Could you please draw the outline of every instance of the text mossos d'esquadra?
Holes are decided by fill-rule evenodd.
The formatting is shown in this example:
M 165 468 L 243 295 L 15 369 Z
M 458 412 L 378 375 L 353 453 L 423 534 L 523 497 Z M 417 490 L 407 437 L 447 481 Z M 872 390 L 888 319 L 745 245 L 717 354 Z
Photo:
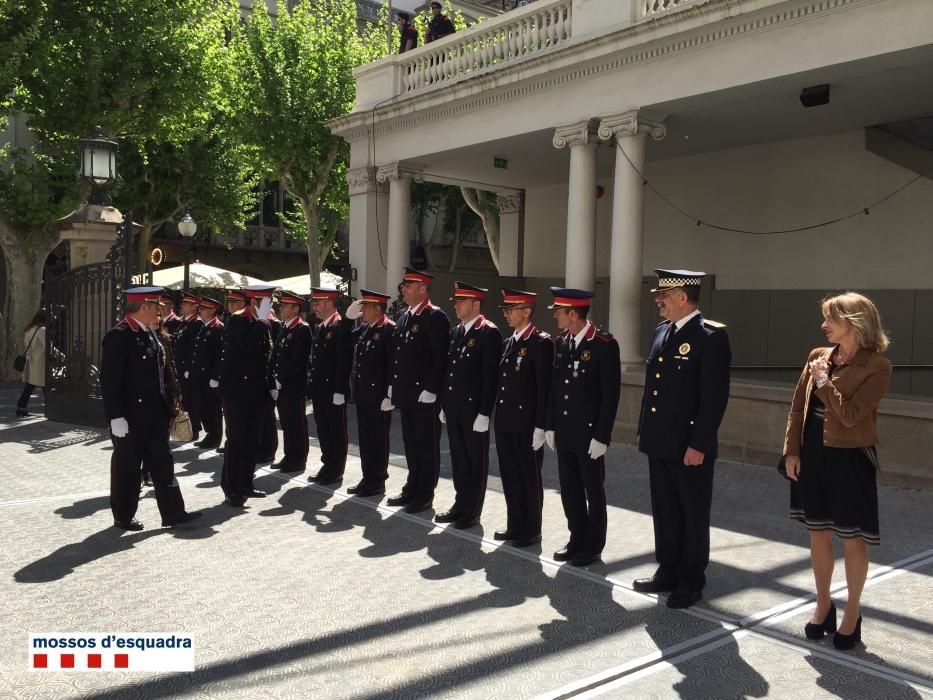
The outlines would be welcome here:
M 155 649 L 192 649 L 192 640 L 190 636 L 177 636 L 173 634 L 158 636 L 137 637 L 125 635 L 110 634 L 100 638 L 90 637 L 76 637 L 32 636 L 32 650 L 85 649 L 136 649 L 140 650 Z

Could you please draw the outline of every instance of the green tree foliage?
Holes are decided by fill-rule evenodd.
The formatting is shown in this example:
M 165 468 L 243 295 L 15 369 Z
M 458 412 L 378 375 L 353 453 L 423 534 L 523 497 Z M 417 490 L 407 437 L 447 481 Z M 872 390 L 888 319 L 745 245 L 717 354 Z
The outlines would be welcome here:
M 351 111 L 355 100 L 353 68 L 386 55 L 387 28 L 384 22 L 359 30 L 354 0 L 278 1 L 274 20 L 263 2 L 255 2 L 245 24 L 234 24 L 230 49 L 236 68 L 236 79 L 231 88 L 243 142 L 255 151 L 257 172 L 270 181 L 278 181 L 297 206 L 294 213 L 284 218 L 291 234 L 305 242 L 312 281 L 318 285 L 323 264 L 333 248 L 337 225 L 348 216 L 349 200 L 345 178 L 348 156 L 348 146 L 329 131 L 328 122 Z

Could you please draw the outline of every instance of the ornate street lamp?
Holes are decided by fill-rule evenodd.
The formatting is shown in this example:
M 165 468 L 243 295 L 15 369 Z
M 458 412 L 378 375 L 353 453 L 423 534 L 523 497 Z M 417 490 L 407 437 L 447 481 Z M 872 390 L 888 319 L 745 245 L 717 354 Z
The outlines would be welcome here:
M 87 204 L 104 205 L 108 203 L 105 193 L 105 189 L 117 181 L 116 160 L 118 149 L 118 143 L 104 137 L 102 129 L 98 126 L 94 137 L 79 140 L 80 160 L 79 177 L 91 186 L 91 193 L 87 200 Z
M 183 291 L 187 291 L 189 288 L 190 263 L 193 255 L 193 238 L 197 232 L 197 224 L 192 217 L 189 211 L 184 216 L 177 226 L 180 235 L 191 242 L 185 262 L 184 267 Z

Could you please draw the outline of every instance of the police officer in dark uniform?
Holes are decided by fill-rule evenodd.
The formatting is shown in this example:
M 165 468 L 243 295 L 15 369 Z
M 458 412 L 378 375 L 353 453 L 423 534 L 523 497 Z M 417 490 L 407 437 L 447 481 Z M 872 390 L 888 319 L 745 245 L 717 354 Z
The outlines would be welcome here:
M 182 323 L 182 319 L 174 311 L 175 299 L 170 293 L 163 291 L 161 295 L 160 304 L 163 326 L 170 337 L 174 339 L 175 335 Z
M 387 500 L 389 506 L 404 506 L 406 512 L 415 513 L 431 509 L 440 469 L 440 429 L 438 396 L 442 386 L 449 343 L 450 324 L 447 316 L 440 308 L 431 304 L 429 297 L 432 275 L 405 267 L 402 290 L 403 299 L 408 308 L 398 319 L 395 331 L 391 381 L 388 398 L 399 408 L 409 477 L 400 494 Z
M 309 477 L 309 481 L 324 485 L 336 484 L 342 480 L 346 464 L 348 445 L 346 414 L 346 399 L 349 392 L 349 379 L 352 361 L 353 341 L 351 336 L 353 321 L 343 318 L 337 310 L 338 289 L 313 287 L 311 298 L 312 310 L 320 322 L 315 331 L 310 363 L 310 374 L 312 406 L 321 452 L 322 466 L 317 473 Z
M 279 303 L 282 326 L 274 345 L 272 366 L 276 393 L 276 402 L 283 432 L 284 456 L 274 467 L 284 472 L 304 472 L 309 451 L 309 438 L 306 412 L 307 370 L 312 340 L 310 327 L 301 317 L 302 306 L 307 303 L 304 298 L 293 292 L 285 290 L 279 294 Z
M 507 527 L 494 533 L 496 540 L 511 540 L 513 546 L 526 547 L 541 541 L 543 497 L 542 468 L 544 454 L 546 415 L 553 363 L 554 345 L 549 334 L 539 331 L 531 321 L 536 301 L 536 293 L 505 288 L 501 308 L 512 333 L 504 342 L 499 363 L 498 389 L 495 417 L 495 441 L 503 490 L 507 507 Z
M 254 285 L 242 289 L 250 304 L 232 313 L 225 325 L 224 354 L 220 385 L 226 424 L 226 445 L 221 483 L 228 504 L 241 508 L 247 499 L 266 496 L 254 488 L 253 482 L 261 421 L 257 409 L 275 387 L 270 385 L 269 362 L 271 358 L 271 342 L 268 320 L 274 287 L 266 285 Z
M 605 472 L 604 456 L 608 448 L 619 402 L 621 386 L 621 365 L 619 344 L 611 334 L 599 332 L 593 322 L 587 319 L 593 296 L 591 291 L 552 287 L 554 318 L 562 332 L 555 342 L 554 366 L 547 416 L 546 441 L 557 452 L 561 497 L 570 532 L 570 542 L 554 554 L 555 561 L 568 561 L 573 566 L 585 566 L 598 560 L 606 541 L 607 515 L 604 484 Z
M 175 333 L 173 347 L 175 364 L 179 382 L 182 392 L 182 398 L 185 409 L 188 413 L 192 428 L 192 440 L 197 442 L 202 425 L 198 413 L 197 400 L 191 379 L 189 378 L 194 349 L 194 341 L 202 328 L 203 324 L 198 314 L 198 306 L 201 300 L 199 296 L 194 294 L 189 291 L 185 291 L 182 297 L 180 307 L 182 314 L 182 319 Z
M 115 527 L 136 531 L 143 529 L 143 524 L 134 517 L 138 508 L 141 467 L 148 472 L 152 480 L 163 527 L 171 527 L 200 517 L 200 512 L 186 512 L 179 486 L 173 474 L 173 462 L 169 445 L 170 421 L 177 411 L 170 398 L 167 382 L 166 354 L 150 325 L 158 322 L 161 287 L 126 288 L 126 316 L 103 338 L 100 382 L 106 418 L 110 421 L 112 443 L 110 501 Z
M 706 582 L 705 569 L 709 561 L 709 529 L 714 467 L 718 446 L 718 430 L 729 398 L 731 351 L 728 336 L 722 324 L 704 319 L 698 308 L 703 272 L 657 269 L 658 285 L 652 290 L 661 316 L 667 320 L 655 329 L 646 365 L 646 378 L 639 422 L 639 450 L 649 457 L 651 499 L 658 569 L 652 577 L 634 581 L 634 588 L 645 593 L 670 592 L 667 607 L 686 608 L 699 600 Z
M 276 417 L 276 406 L 277 400 L 274 393 L 269 392 L 264 399 L 261 409 L 262 420 L 260 425 L 259 444 L 257 451 L 257 463 L 264 463 L 273 462 L 279 445 Z M 267 318 L 273 348 L 277 342 L 282 326 L 273 309 L 270 309 Z M 273 366 L 270 360 L 269 368 L 270 372 L 270 384 L 274 387 L 274 379 L 272 375 Z
M 440 420 L 447 425 L 456 500 L 450 510 L 436 514 L 434 520 L 439 523 L 453 523 L 454 528 L 463 529 L 478 524 L 484 503 L 488 474 L 489 442 L 489 427 L 497 389 L 497 374 L 502 345 L 501 332 L 481 314 L 481 306 L 488 290 L 455 280 L 453 298 L 456 316 L 461 322 L 450 330 L 446 375 L 441 387 L 441 405 Z
M 385 483 L 388 477 L 389 441 L 392 405 L 387 396 L 388 379 L 390 375 L 395 324 L 386 316 L 386 309 L 390 298 L 388 294 L 362 289 L 359 303 L 363 324 L 355 333 L 354 363 L 355 371 L 351 379 L 356 407 L 362 475 L 361 481 L 348 489 L 348 493 L 363 497 L 385 494 Z
M 194 397 L 196 410 L 206 434 L 202 440 L 194 445 L 203 449 L 215 449 L 220 446 L 223 435 L 223 425 L 222 402 L 219 389 L 223 351 L 224 325 L 217 316 L 223 307 L 222 302 L 204 295 L 198 305 L 198 310 L 202 325 L 193 342 L 192 358 L 186 372 Z

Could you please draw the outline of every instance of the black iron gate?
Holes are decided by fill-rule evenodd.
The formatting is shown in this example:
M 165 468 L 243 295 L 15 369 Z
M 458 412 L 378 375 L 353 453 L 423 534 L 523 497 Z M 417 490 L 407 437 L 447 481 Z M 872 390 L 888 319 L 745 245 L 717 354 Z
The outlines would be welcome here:
M 117 231 L 117 236 L 106 261 L 76 268 L 47 283 L 44 293 L 44 306 L 49 315 L 47 328 L 46 397 L 46 415 L 47 419 L 87 425 L 106 426 L 99 381 L 102 338 L 123 315 L 123 291 L 132 276 L 132 250 L 134 231 L 131 214 L 127 213 Z

